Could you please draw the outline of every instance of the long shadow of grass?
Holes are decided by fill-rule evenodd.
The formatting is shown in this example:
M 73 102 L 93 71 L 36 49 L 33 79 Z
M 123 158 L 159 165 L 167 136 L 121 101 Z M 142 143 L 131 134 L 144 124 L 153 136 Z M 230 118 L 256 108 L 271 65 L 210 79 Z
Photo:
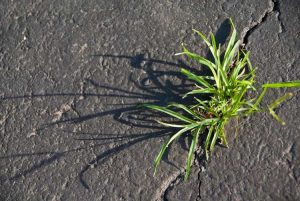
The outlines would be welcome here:
M 82 169 L 79 174 L 80 183 L 89 190 L 89 186 L 85 180 L 84 175 L 90 168 L 92 164 L 102 165 L 108 158 L 134 145 L 143 141 L 155 138 L 160 138 L 171 134 L 174 130 L 155 125 L 153 120 L 156 116 L 156 113 L 148 113 L 141 109 L 136 107 L 140 100 L 160 105 L 164 105 L 173 101 L 185 103 L 190 103 L 192 99 L 182 99 L 180 95 L 184 94 L 191 85 L 186 80 L 179 71 L 180 66 L 195 72 L 195 69 L 191 69 L 184 61 L 179 59 L 177 62 L 162 61 L 157 59 L 145 58 L 145 54 L 140 54 L 133 56 L 123 55 L 97 54 L 93 57 L 102 57 L 105 59 L 115 58 L 124 59 L 128 59 L 132 68 L 145 71 L 147 76 L 138 81 L 133 79 L 132 75 L 128 78 L 134 86 L 138 92 L 134 92 L 102 84 L 89 78 L 85 81 L 97 88 L 111 90 L 112 93 L 101 94 L 91 93 L 65 93 L 37 94 L 18 96 L 5 97 L 1 98 L 3 100 L 46 97 L 55 97 L 68 96 L 75 97 L 79 96 L 92 97 L 107 97 L 133 99 L 139 101 L 128 104 L 124 103 L 116 104 L 116 108 L 109 110 L 77 117 L 64 119 L 49 123 L 45 123 L 36 130 L 40 131 L 58 124 L 69 123 L 80 123 L 88 120 L 105 116 L 112 115 L 114 120 L 127 125 L 144 128 L 150 128 L 155 131 L 142 134 L 131 134 L 122 136 L 107 134 L 101 134 L 101 137 L 83 138 L 75 138 L 75 140 L 90 141 L 98 141 L 102 142 L 92 146 L 96 147 L 111 143 L 122 142 L 98 155 L 92 160 L 87 163 Z M 59 159 L 66 154 L 75 151 L 87 149 L 87 147 L 83 147 L 60 152 L 45 152 L 18 154 L 0 157 L 0 160 L 9 158 L 39 155 L 50 155 L 50 157 L 44 159 L 27 169 L 17 173 L 8 179 L 14 181 L 35 171 Z M 228 21 L 222 23 L 216 34 L 216 40 L 223 45 L 228 35 Z M 153 66 L 158 64 L 176 67 L 174 71 L 164 71 L 154 70 Z M 175 84 L 169 79 L 162 79 L 166 77 L 176 77 L 183 81 L 179 84 Z M 186 149 L 185 141 L 181 140 L 182 147 Z M 167 153 L 163 160 L 169 163 L 168 158 Z M 207 72 L 198 72 L 198 74 L 207 74 Z M 206 57 L 211 58 L 211 56 L 208 52 Z M 149 81 L 152 85 L 148 85 Z
M 156 113 L 150 113 L 142 109 L 136 107 L 139 102 L 141 100 L 155 104 L 164 105 L 169 102 L 181 100 L 186 102 L 191 100 L 182 100 L 181 95 L 186 92 L 186 88 L 193 85 L 188 84 L 179 71 L 163 71 L 153 70 L 153 67 L 156 63 L 175 66 L 178 67 L 183 65 L 187 68 L 189 67 L 181 61 L 174 63 L 151 59 L 145 59 L 143 54 L 139 54 L 139 55 L 132 57 L 121 55 L 118 56 L 114 55 L 94 55 L 97 57 L 112 58 L 116 57 L 124 59 L 130 59 L 131 66 L 136 69 L 143 70 L 145 71 L 147 76 L 139 81 L 135 80 L 129 75 L 129 79 L 136 89 L 142 92 L 132 92 L 110 86 L 100 84 L 92 80 L 86 80 L 95 87 L 111 90 L 113 94 L 117 93 L 119 97 L 121 93 L 122 98 L 138 99 L 139 101 L 128 104 L 127 105 L 122 103 L 119 108 L 99 113 L 88 115 L 79 118 L 64 120 L 67 121 L 71 121 L 76 123 L 88 120 L 92 118 L 96 118 L 113 113 L 113 118 L 120 123 L 136 127 L 156 129 L 156 131 L 150 133 L 134 135 L 133 134 L 126 136 L 126 142 L 115 146 L 111 149 L 105 151 L 97 156 L 86 165 L 84 166 L 79 174 L 80 182 L 85 188 L 90 189 L 87 183 L 84 179 L 84 175 L 90 168 L 92 163 L 99 165 L 105 162 L 109 157 L 126 149 L 140 142 L 151 139 L 170 135 L 175 130 L 152 124 L 154 123 L 153 118 L 157 117 Z M 101 134 L 101 138 L 78 138 L 78 140 L 91 140 L 95 141 L 116 140 L 123 140 L 124 136 L 117 137 L 113 137 L 110 135 L 106 136 Z M 184 81 L 178 85 L 173 84 L 171 80 L 162 80 L 165 77 L 176 77 Z M 164 161 L 172 165 L 173 165 L 168 159 L 168 154 L 165 154 Z M 182 140 L 181 146 L 185 147 Z M 149 81 L 153 85 L 148 85 Z M 147 64 L 141 65 L 142 62 Z
M 88 189 L 89 187 L 84 179 L 84 173 L 90 169 L 92 163 L 99 165 L 103 163 L 110 157 L 140 142 L 151 139 L 163 137 L 171 134 L 173 130 L 153 124 L 156 114 L 147 112 L 137 107 L 140 100 L 157 104 L 163 105 L 169 102 L 181 100 L 181 94 L 185 93 L 187 87 L 193 86 L 187 83 L 183 76 L 178 71 L 161 71 L 153 70 L 153 66 L 157 63 L 164 65 L 171 65 L 177 67 L 183 66 L 189 68 L 184 62 L 180 60 L 176 63 L 152 59 L 145 59 L 143 53 L 132 57 L 122 55 L 118 56 L 114 55 L 94 55 L 94 57 L 103 57 L 107 59 L 114 57 L 118 57 L 124 59 L 129 59 L 132 67 L 138 70 L 144 70 L 147 76 L 139 81 L 135 80 L 129 75 L 129 79 L 138 92 L 133 92 L 102 84 L 90 79 L 84 80 L 98 89 L 107 89 L 113 92 L 104 94 L 88 93 L 83 94 L 79 93 L 63 93 L 41 94 L 35 94 L 19 96 L 3 97 L 2 100 L 22 99 L 26 99 L 69 96 L 73 97 L 86 96 L 121 98 L 139 100 L 136 102 L 128 104 L 124 103 L 116 104 L 116 108 L 109 110 L 73 118 L 64 119 L 49 123 L 45 123 L 36 130 L 41 133 L 45 128 L 50 128 L 54 125 L 68 123 L 77 124 L 91 119 L 98 118 L 108 115 L 112 115 L 114 120 L 127 125 L 144 128 L 150 128 L 155 131 L 143 134 L 115 135 L 100 134 L 100 137 L 94 138 L 75 138 L 75 140 L 88 141 L 95 141 L 99 142 L 94 147 L 110 143 L 118 144 L 112 148 L 103 152 L 84 166 L 79 174 L 79 178 L 82 185 Z M 50 164 L 59 159 L 66 154 L 80 150 L 87 149 L 86 147 L 82 147 L 62 152 L 49 152 L 27 153 L 18 154 L 0 157 L 0 160 L 11 158 L 47 155 L 46 158 L 36 163 L 27 169 L 18 172 L 8 179 L 14 181 L 30 174 L 37 170 Z M 169 76 L 179 78 L 184 81 L 178 85 L 173 84 L 171 80 L 165 80 L 161 79 Z M 163 159 L 168 162 L 167 156 Z M 147 63 L 141 67 L 142 62 Z M 152 82 L 151 86 L 146 83 Z

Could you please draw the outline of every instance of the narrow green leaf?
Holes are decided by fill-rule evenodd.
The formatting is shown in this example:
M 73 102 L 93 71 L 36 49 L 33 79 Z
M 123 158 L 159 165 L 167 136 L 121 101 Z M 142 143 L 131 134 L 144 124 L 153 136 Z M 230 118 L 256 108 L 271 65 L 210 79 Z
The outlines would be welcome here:
M 224 122 L 223 122 L 221 123 L 220 124 L 220 133 L 219 131 L 220 135 L 220 136 L 222 140 L 222 144 L 228 148 L 228 143 L 226 137 L 224 126 Z
M 173 124 L 160 121 L 157 120 L 158 123 L 163 125 L 167 127 L 182 128 L 183 128 L 189 125 L 185 125 Z
M 203 36 L 205 35 L 199 31 L 198 31 L 194 29 L 192 30 L 199 35 L 209 48 L 209 49 L 213 56 L 218 67 L 219 63 L 220 64 L 217 54 L 217 47 L 214 36 L 211 32 L 210 36 L 211 34 L 211 39 L 213 44 L 210 43 L 207 37 Z
M 278 121 L 278 122 L 284 126 L 286 123 L 276 114 L 274 110 L 270 109 L 269 108 L 269 112 L 273 117 L 274 119 Z
M 265 88 L 283 88 L 296 87 L 300 87 L 300 80 L 294 80 L 296 81 L 283 82 L 273 83 L 263 84 L 262 87 Z
M 258 97 L 256 101 L 253 105 L 252 109 L 249 110 L 247 114 L 249 114 L 253 112 L 253 111 L 258 109 L 258 106 L 262 100 L 266 93 L 267 92 L 267 88 L 263 88 L 263 90 L 259 97 Z
M 219 121 L 219 118 L 208 118 L 210 119 L 205 119 L 199 122 L 197 122 L 199 126 L 200 125 L 204 125 L 208 126 L 212 124 L 214 124 Z
M 292 93 L 288 93 L 284 95 L 275 100 L 274 102 L 270 104 L 269 108 L 273 110 L 274 109 L 280 105 L 281 103 L 287 99 L 292 97 L 293 95 Z
M 223 69 L 226 70 L 227 70 L 229 66 L 232 62 L 234 57 L 238 50 L 240 45 L 240 41 L 237 41 L 234 45 L 230 52 L 229 53 L 229 54 L 224 56 L 224 60 Z
M 199 89 L 193 90 L 185 94 L 184 97 L 185 97 L 192 94 L 213 94 L 218 92 L 214 89 L 204 88 L 206 89 Z
M 191 145 L 189 150 L 187 162 L 186 167 L 185 181 L 187 180 L 190 174 L 190 172 L 192 164 L 193 157 L 195 150 L 195 148 L 198 142 L 199 135 L 202 130 L 202 128 L 200 125 L 197 129 L 196 127 L 196 132 L 194 133 Z
M 220 68 L 220 51 L 221 50 L 217 49 L 217 46 L 215 38 L 213 34 L 211 32 L 210 34 L 211 38 L 212 46 L 210 49 L 215 61 L 217 68 Z
M 209 47 L 211 47 L 212 46 L 208 39 L 206 38 L 204 34 L 197 30 L 193 29 L 192 29 L 194 32 L 198 34 L 207 45 Z
M 201 108 L 206 111 L 210 111 L 210 110 L 207 104 L 209 102 L 207 101 L 202 101 L 199 99 L 195 97 L 192 97 L 199 103 L 191 107 L 191 109 L 198 107 Z
M 285 125 L 285 122 L 275 113 L 274 109 L 280 105 L 281 103 L 287 99 L 292 97 L 294 95 L 291 93 L 287 93 L 289 94 L 286 94 L 282 96 L 277 99 L 271 104 L 270 103 L 269 110 L 270 114 L 280 123 L 283 125 Z
M 204 65 L 208 67 L 213 75 L 215 79 L 216 82 L 218 82 L 218 80 L 215 69 L 217 68 L 215 64 L 214 64 L 210 61 L 202 57 L 201 56 L 194 53 L 189 52 L 184 46 L 182 43 L 182 46 L 184 50 L 184 52 L 175 54 L 176 55 L 180 55 L 184 54 L 188 56 L 190 58 L 199 62 L 199 63 Z
M 156 174 L 157 168 L 161 160 L 163 155 L 165 152 L 167 148 L 170 144 L 173 141 L 183 134 L 183 133 L 188 131 L 196 127 L 197 126 L 199 125 L 196 124 L 191 124 L 186 127 L 180 130 L 175 134 L 167 141 L 164 143 L 161 149 L 154 162 L 154 166 L 155 170 L 154 171 L 154 175 Z
M 247 59 L 247 63 L 250 71 L 254 70 L 254 69 L 250 61 L 249 56 Z M 249 53 L 250 55 L 250 52 Z
M 213 134 L 213 138 L 210 145 L 210 152 L 212 153 L 214 149 L 215 144 L 218 137 L 218 127 L 215 131 L 214 136 Z
M 198 83 L 208 88 L 215 88 L 205 80 L 202 76 L 198 76 L 185 69 L 182 68 L 181 70 L 181 74 L 182 73 L 188 77 L 190 79 L 197 82 Z
M 224 86 L 228 86 L 228 79 L 226 74 L 223 68 L 219 67 L 218 70 L 218 74 L 220 74 L 222 79 L 224 83 Z M 221 83 L 219 86 L 223 86 Z M 220 78 L 219 80 L 221 80 Z
M 206 159 L 208 160 L 209 159 L 208 148 L 211 140 L 211 136 L 215 128 L 214 124 L 213 126 L 212 124 L 209 129 L 209 131 L 205 141 L 205 147 Z
M 231 18 L 229 19 L 230 21 L 232 32 L 231 36 L 226 49 L 224 57 L 227 58 L 232 49 L 232 47 L 233 47 L 236 40 L 237 32 Z
M 148 104 L 144 104 L 144 108 L 145 107 L 155 110 L 162 112 L 178 119 L 188 123 L 194 123 L 194 121 L 184 116 L 183 115 L 168 109 L 167 108 L 155 105 Z
M 232 80 L 236 80 L 238 75 L 239 75 L 240 70 L 244 68 L 246 66 L 247 62 L 250 52 L 246 52 L 248 53 L 244 55 L 244 57 L 241 62 L 239 61 L 238 60 L 237 65 L 234 69 L 232 73 L 231 78 Z
M 185 54 L 186 55 L 190 58 L 197 61 L 201 64 L 203 64 L 210 68 L 216 68 L 215 64 L 210 61 L 199 55 L 188 51 L 188 50 L 182 43 L 182 45 L 184 52 L 175 54 L 177 57 L 177 55 L 181 55 Z
M 172 106 L 177 108 L 182 109 L 193 116 L 194 117 L 200 120 L 204 119 L 202 118 L 197 114 L 193 111 L 184 105 L 183 104 L 173 103 L 172 103 L 167 106 Z
M 242 86 L 239 92 L 240 93 L 238 93 L 232 98 L 233 102 L 232 107 L 231 105 L 232 110 L 231 108 L 230 113 L 234 114 L 239 107 L 242 99 L 245 94 L 247 90 L 247 86 Z

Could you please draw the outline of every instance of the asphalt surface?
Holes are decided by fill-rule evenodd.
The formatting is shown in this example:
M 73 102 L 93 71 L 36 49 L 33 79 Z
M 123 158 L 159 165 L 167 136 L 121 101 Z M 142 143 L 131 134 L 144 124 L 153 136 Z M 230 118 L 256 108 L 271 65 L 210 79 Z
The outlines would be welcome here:
M 300 93 L 296 91 L 293 98 L 277 110 L 287 124 L 283 127 L 266 114 L 260 114 L 240 121 L 238 139 L 234 141 L 233 130 L 234 124 L 228 126 L 229 150 L 218 146 L 209 162 L 202 161 L 200 148 L 189 182 L 182 181 L 189 138 L 182 139 L 172 145 L 160 166 L 157 175 L 153 176 L 153 161 L 163 142 L 174 131 L 160 127 L 153 121 L 154 114 L 136 109 L 135 104 L 145 102 L 165 103 L 179 99 L 189 84 L 178 72 L 181 66 L 189 67 L 197 71 L 206 71 L 182 57 L 175 57 L 173 53 L 180 52 L 180 42 L 185 42 L 189 48 L 203 55 L 207 55 L 207 48 L 192 32 L 192 27 L 206 33 L 214 32 L 219 42 L 224 43 L 229 32 L 228 17 L 232 17 L 240 34 L 240 38 L 251 52 L 252 63 L 257 69 L 257 83 L 294 80 L 300 78 L 300 1 L 269 1 L 247 0 L 197 1 L 185 0 L 154 1 L 138 0 L 119 1 L 49 0 L 27 1 L 2 1 L 0 6 L 0 200 L 14 201 L 69 200 L 75 201 L 158 200 L 178 201 L 199 200 L 236 200 L 293 201 L 300 200 L 300 112 L 299 103 Z M 281 93 L 294 90 L 271 91 L 267 96 L 266 101 L 274 100 Z

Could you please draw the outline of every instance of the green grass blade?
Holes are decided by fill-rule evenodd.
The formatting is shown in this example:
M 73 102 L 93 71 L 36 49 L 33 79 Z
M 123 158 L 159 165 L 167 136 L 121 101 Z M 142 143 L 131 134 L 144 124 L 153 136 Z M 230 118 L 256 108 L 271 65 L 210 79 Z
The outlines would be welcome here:
M 206 138 L 204 147 L 205 147 L 206 158 L 207 160 L 209 159 L 208 148 L 211 140 L 211 136 L 215 128 L 214 124 L 213 126 L 212 124 L 209 129 L 209 130 L 208 134 Z
M 215 64 L 214 64 L 208 60 L 202 57 L 201 56 L 194 53 L 189 52 L 182 44 L 184 51 L 185 52 L 174 54 L 177 55 L 186 55 L 193 60 L 195 60 L 199 62 L 199 63 L 204 65 L 207 66 L 210 70 L 215 79 L 216 83 L 218 83 L 218 79 L 215 69 L 217 68 Z
M 253 71 L 254 69 L 251 62 L 250 61 L 249 57 L 248 56 L 247 61 L 248 67 L 250 71 Z M 250 55 L 250 50 L 249 53 Z
M 206 111 L 210 111 L 210 109 L 207 104 L 207 101 L 202 101 L 199 99 L 195 97 L 192 97 L 199 103 L 195 105 L 190 108 L 193 109 L 197 107 L 198 107 Z
M 155 105 L 148 104 L 144 104 L 143 106 L 148 108 L 162 112 L 178 119 L 188 123 L 194 123 L 196 122 L 184 116 L 183 115 L 168 109 L 165 107 L 163 107 Z
M 230 21 L 232 32 L 231 36 L 229 41 L 225 52 L 225 56 L 223 57 L 227 58 L 232 49 L 232 47 L 233 47 L 236 40 L 237 32 L 233 23 L 233 22 L 231 18 L 229 19 Z
M 212 46 L 208 39 L 207 40 L 207 36 L 206 38 L 205 35 L 199 31 L 194 29 L 192 29 L 195 33 L 199 35 L 209 48 L 213 47 Z
M 251 114 L 253 111 L 258 110 L 258 106 L 262 100 L 265 95 L 267 91 L 267 88 L 263 88 L 263 90 L 259 97 L 258 97 L 256 101 L 253 105 L 252 109 L 249 110 L 247 114 Z
M 217 47 L 216 41 L 214 36 L 211 32 L 210 36 L 211 36 L 212 47 L 210 49 L 215 61 L 217 67 L 220 68 L 220 51 Z
M 197 128 L 195 133 L 194 133 L 191 145 L 189 151 L 187 161 L 186 168 L 186 172 L 184 180 L 186 181 L 188 178 L 189 177 L 192 164 L 193 157 L 195 150 L 196 145 L 198 144 L 198 140 L 200 132 L 202 131 L 202 127 L 201 126 Z
M 287 124 L 276 114 L 274 110 L 270 109 L 269 108 L 269 112 L 273 118 L 279 122 L 280 124 L 284 126 L 285 125 Z
M 224 122 L 220 123 L 220 136 L 222 140 L 222 144 L 228 148 L 228 143 L 226 137 L 224 126 Z
M 243 61 L 238 61 L 238 63 L 236 67 L 234 69 L 231 75 L 231 80 L 236 80 L 239 74 L 240 70 L 244 68 L 246 66 L 247 62 L 250 52 L 247 52 L 247 54 L 245 54 L 243 59 L 241 60 Z
M 232 62 L 234 57 L 237 52 L 240 45 L 240 41 L 237 41 L 232 48 L 228 55 L 225 55 L 224 58 L 223 69 L 226 70 L 227 70 L 229 66 Z
M 179 53 L 175 54 L 176 56 L 181 55 L 186 55 L 193 60 L 197 61 L 201 64 L 205 65 L 210 68 L 215 69 L 216 69 L 216 68 L 215 64 L 210 61 L 209 60 L 204 58 L 199 55 L 188 51 L 183 44 L 182 45 L 184 52 Z
M 184 133 L 196 127 L 197 126 L 199 125 L 196 124 L 192 124 L 180 130 L 172 136 L 169 140 L 164 143 L 161 149 L 154 162 L 154 175 L 156 174 L 157 168 L 160 163 L 161 160 L 163 155 L 165 152 L 167 148 L 170 144 L 172 142 L 179 137 Z
M 273 83 L 263 84 L 262 87 L 265 88 L 283 88 L 296 87 L 300 87 L 300 80 L 294 80 L 296 81 L 284 82 Z
M 218 71 L 218 75 L 220 75 L 224 83 L 224 85 L 222 85 L 222 83 L 219 84 L 219 86 L 228 86 L 228 79 L 226 74 L 223 68 L 221 67 L 219 67 L 217 73 Z M 220 81 L 222 80 L 220 79 L 219 79 Z
M 280 105 L 281 103 L 289 98 L 290 98 L 294 95 L 292 93 L 288 93 L 284 95 L 275 100 L 274 102 L 270 104 L 269 108 L 273 110 L 274 109 Z
M 220 64 L 217 54 L 217 47 L 215 39 L 213 34 L 210 34 L 211 36 L 212 45 L 209 41 L 207 37 L 205 37 L 205 35 L 199 31 L 198 31 L 194 29 L 193 30 L 194 32 L 201 37 L 201 38 L 206 44 L 209 48 L 209 49 L 213 56 L 218 67 L 219 63 Z
M 167 127 L 179 128 L 183 128 L 189 125 L 185 125 L 173 124 L 160 121 L 157 121 L 158 123 L 163 125 Z
M 220 68 L 221 68 L 221 45 L 219 42 L 219 45 L 216 51 L 218 60 L 218 63 L 217 63 Z
M 202 118 L 192 110 L 185 106 L 186 105 L 176 103 L 172 103 L 168 105 L 168 107 L 171 106 L 181 109 L 182 109 L 194 117 L 200 120 L 204 119 Z
M 218 132 L 218 127 L 217 127 L 213 136 L 213 138 L 210 144 L 210 153 L 212 153 L 213 152 L 216 141 L 218 138 L 218 134 L 219 130 Z
M 215 88 L 205 80 L 202 76 L 198 76 L 185 69 L 181 69 L 181 73 L 183 73 L 185 75 L 191 80 L 195 81 L 200 84 L 208 88 Z
M 246 86 L 242 86 L 239 92 L 239 93 L 236 94 L 232 99 L 233 105 L 232 103 L 231 109 L 229 113 L 231 114 L 235 114 L 239 107 L 239 106 L 243 105 L 241 103 L 241 101 L 247 90 L 247 84 Z
M 215 65 L 211 63 L 211 62 L 207 60 L 208 61 L 203 60 L 198 57 L 195 56 L 199 56 L 198 55 L 190 53 L 181 53 L 183 54 L 187 55 L 190 58 L 197 61 L 201 64 L 203 64 L 208 67 L 213 75 L 216 82 L 217 84 L 218 79 L 215 69 L 214 70 L 215 66 L 214 68 Z M 180 53 L 178 54 L 177 55 L 181 54 Z
M 219 118 L 207 118 L 209 119 L 205 119 L 199 122 L 197 122 L 199 126 L 200 125 L 204 125 L 209 126 L 213 124 L 214 124 L 219 121 Z
M 193 90 L 185 94 L 184 97 L 189 96 L 187 95 L 198 94 L 213 94 L 218 92 L 214 89 L 210 89 L 206 88 L 207 89 L 201 89 Z
M 289 94 L 286 94 L 282 96 L 277 99 L 271 104 L 270 104 L 269 108 L 269 112 L 277 121 L 283 125 L 285 125 L 285 122 L 275 113 L 274 109 L 280 105 L 281 103 L 289 98 L 290 98 L 294 95 L 291 93 L 287 93 Z
M 218 81 L 218 84 L 217 84 L 219 87 L 222 86 L 221 79 L 222 78 L 226 87 L 228 84 L 228 82 L 226 76 L 225 77 L 226 73 L 223 70 L 221 66 L 220 55 L 220 44 L 218 49 L 217 46 L 216 41 L 214 36 L 211 32 L 210 36 L 211 34 L 212 47 L 210 47 L 211 52 L 215 60 L 215 62 L 217 69 L 217 75 L 218 79 L 215 81 Z

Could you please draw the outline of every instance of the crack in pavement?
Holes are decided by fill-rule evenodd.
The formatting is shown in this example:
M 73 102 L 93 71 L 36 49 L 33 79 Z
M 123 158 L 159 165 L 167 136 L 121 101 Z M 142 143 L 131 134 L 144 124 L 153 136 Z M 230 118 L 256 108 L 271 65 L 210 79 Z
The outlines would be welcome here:
M 205 171 L 207 164 L 207 162 L 205 158 L 205 154 L 202 151 L 201 147 L 198 147 L 195 151 L 191 169 L 192 168 L 199 168 L 199 170 L 197 173 L 197 179 L 199 180 L 199 184 L 198 187 L 199 191 L 197 196 L 196 201 L 199 201 L 201 198 L 200 193 L 200 189 L 201 183 L 200 176 L 201 172 Z M 167 184 L 165 189 L 161 194 L 161 199 L 164 201 L 168 201 L 167 195 L 169 191 L 170 191 L 179 184 L 184 181 L 183 177 L 184 177 L 183 173 L 179 173 L 177 176 L 177 177 L 170 181 L 168 185 Z M 185 169 L 184 173 L 186 171 Z
M 204 170 L 200 168 L 200 170 L 198 174 L 198 179 L 199 183 L 198 188 L 198 193 L 196 201 L 200 201 L 201 199 L 201 187 L 202 183 L 201 178 L 201 174 L 203 171 Z
M 173 176 L 173 178 L 169 179 L 162 184 L 160 190 L 161 188 L 161 191 L 156 193 L 156 195 L 153 200 L 154 201 L 160 201 L 158 200 L 164 201 L 168 201 L 167 197 L 166 196 L 169 191 L 177 184 L 183 179 L 183 175 L 180 170 L 180 172 L 179 173 L 175 173 Z
M 202 153 L 202 155 L 197 155 L 201 157 L 198 158 L 198 162 L 197 166 L 199 167 L 198 178 L 199 183 L 198 186 L 198 194 L 196 200 L 196 201 L 200 201 L 201 199 L 201 187 L 202 183 L 201 178 L 201 173 L 205 171 L 207 167 L 207 164 L 208 162 L 206 158 L 205 153 Z
M 286 29 L 282 21 L 281 16 L 282 12 L 281 11 L 280 2 L 281 1 L 277 0 L 272 1 L 274 2 L 274 10 L 272 11 L 277 12 L 277 20 L 279 21 L 280 25 L 280 29 L 281 29 L 279 34 L 287 31 L 286 30 Z
M 279 0 L 271 0 L 269 3 L 270 5 L 261 16 L 258 21 L 251 23 L 253 24 L 249 27 L 246 27 L 242 32 L 242 44 L 244 44 L 246 46 L 248 44 L 248 40 L 251 34 L 261 26 L 266 21 L 270 14 L 275 13 L 276 13 L 277 20 L 279 21 L 280 29 L 280 33 L 279 31 L 278 36 L 280 39 L 280 34 L 286 31 L 285 27 L 281 19 L 281 14 L 280 4 Z
M 174 186 L 178 184 L 178 182 L 179 184 L 181 179 L 182 181 L 182 176 L 183 178 L 182 174 L 180 174 L 172 181 L 171 181 L 163 193 L 163 197 L 162 195 L 163 201 L 168 201 L 168 198 L 166 196 L 168 192 L 174 188 Z

